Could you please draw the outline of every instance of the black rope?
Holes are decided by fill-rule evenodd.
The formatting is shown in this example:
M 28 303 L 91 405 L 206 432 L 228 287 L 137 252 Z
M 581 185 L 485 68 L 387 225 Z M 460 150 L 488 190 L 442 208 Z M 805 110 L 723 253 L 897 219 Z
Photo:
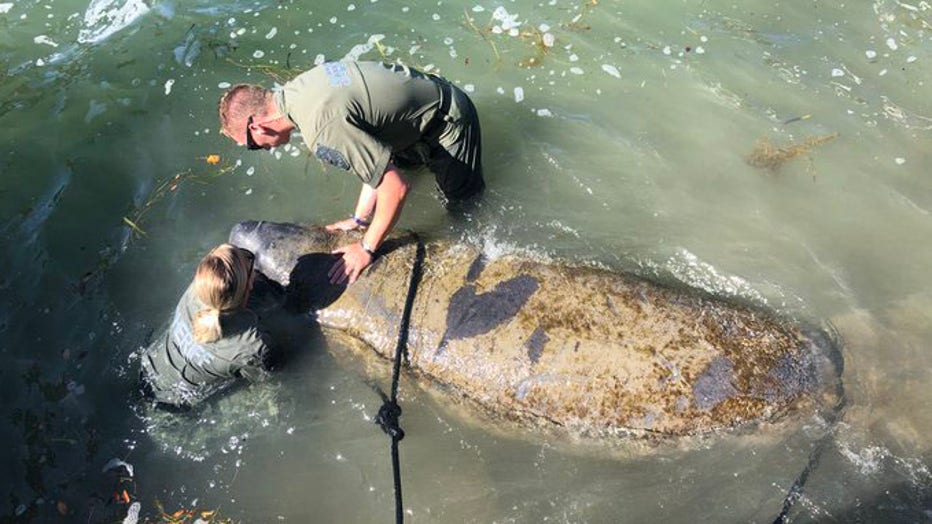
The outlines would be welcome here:
M 841 414 L 846 404 L 846 399 L 842 398 L 827 421 L 830 427 L 826 434 L 821 437 L 810 454 L 806 465 L 789 490 L 784 500 L 781 511 L 774 520 L 772 524 L 786 524 L 789 520 L 789 513 L 801 497 L 806 483 L 810 475 L 818 465 L 824 452 L 833 441 L 835 436 L 835 431 L 837 423 L 841 418 Z
M 386 396 L 381 390 L 376 389 L 383 402 L 374 420 L 392 440 L 391 447 L 395 499 L 396 523 L 401 524 L 404 520 L 404 514 L 402 500 L 402 489 L 399 458 L 399 442 L 404 438 L 405 434 L 399 424 L 399 419 L 402 413 L 401 407 L 397 404 L 397 396 L 402 357 L 407 361 L 407 342 L 411 315 L 417 290 L 422 274 L 422 268 L 425 255 L 425 249 L 420 239 L 416 234 L 412 234 L 417 244 L 416 254 L 398 334 L 398 340 L 395 350 L 391 391 L 390 396 Z
M 774 520 L 772 524 L 786 524 L 789 520 L 789 513 L 802 496 L 804 488 L 811 474 L 818 465 L 824 452 L 834 440 L 836 429 L 844 413 L 847 403 L 847 399 L 841 378 L 844 373 L 844 361 L 839 349 L 841 345 L 840 338 L 834 327 L 829 325 L 830 331 L 828 342 L 835 348 L 835 352 L 830 354 L 830 358 L 839 377 L 836 392 L 838 394 L 839 400 L 826 417 L 829 428 L 816 444 L 809 456 L 807 463 L 790 488 L 784 500 L 781 511 Z

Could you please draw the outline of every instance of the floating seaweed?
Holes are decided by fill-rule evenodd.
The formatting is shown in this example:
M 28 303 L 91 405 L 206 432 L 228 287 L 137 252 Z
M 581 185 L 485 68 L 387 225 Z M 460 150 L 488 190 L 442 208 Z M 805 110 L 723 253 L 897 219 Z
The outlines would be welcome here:
M 284 84 L 299 75 L 302 71 L 290 67 L 290 54 L 289 52 L 285 66 L 266 64 L 246 64 L 238 62 L 231 58 L 227 58 L 227 61 L 233 65 L 250 71 L 254 69 L 266 75 L 279 84 Z
M 473 18 L 469 16 L 468 12 L 464 8 L 464 13 L 466 24 L 490 46 L 495 57 L 495 61 L 496 65 L 500 65 L 502 60 L 496 45 L 489 35 L 490 31 L 488 30 L 482 31 L 475 23 Z
M 209 509 L 194 508 L 190 509 L 180 509 L 170 513 L 167 512 L 159 501 L 154 502 L 159 515 L 153 518 L 146 517 L 143 522 L 149 524 L 191 524 L 195 523 L 212 524 L 236 524 L 232 518 L 222 516 L 219 508 Z
M 598 0 L 587 0 L 581 5 L 582 12 L 574 17 L 570 22 L 560 24 L 564 29 L 578 32 L 591 30 L 591 26 L 582 23 L 582 20 L 589 15 L 598 4 Z
M 146 217 L 156 204 L 162 200 L 170 193 L 174 193 L 186 183 L 206 184 L 211 180 L 229 173 L 236 169 L 236 164 L 227 164 L 214 171 L 204 172 L 196 171 L 190 168 L 174 175 L 161 182 L 149 195 L 144 203 L 133 208 L 130 213 L 121 217 L 121 222 L 129 229 L 129 233 L 118 248 L 108 247 L 103 251 L 94 268 L 85 272 L 73 286 L 73 290 L 80 295 L 84 295 L 92 285 L 113 265 L 132 240 L 148 235 L 143 226 Z M 213 166 L 219 164 L 220 160 L 219 155 L 209 155 L 202 158 L 206 164 Z
M 812 148 L 826 143 L 838 137 L 838 132 L 826 135 L 808 137 L 801 142 L 782 147 L 776 146 L 766 137 L 759 139 L 746 159 L 747 163 L 753 167 L 760 168 L 766 168 L 775 172 L 787 162 L 797 157 L 802 156 L 808 158 Z
M 543 64 L 543 59 L 548 55 L 550 50 L 555 45 L 555 37 L 550 33 L 548 33 L 535 29 L 531 31 L 524 31 L 519 34 L 520 39 L 530 44 L 535 51 L 535 54 L 518 62 L 519 67 L 527 68 L 539 66 Z
M 142 205 L 135 208 L 132 214 L 123 217 L 122 220 L 136 236 L 144 236 L 147 234 L 140 226 L 147 213 L 151 210 L 154 205 L 160 201 L 169 193 L 175 192 L 183 183 L 204 183 L 208 180 L 224 175 L 234 170 L 236 166 L 231 164 L 221 167 L 218 171 L 205 173 L 197 173 L 191 169 L 180 172 L 160 184 L 150 194 L 147 200 Z M 208 155 L 202 159 L 209 165 L 217 165 L 220 160 L 219 155 Z

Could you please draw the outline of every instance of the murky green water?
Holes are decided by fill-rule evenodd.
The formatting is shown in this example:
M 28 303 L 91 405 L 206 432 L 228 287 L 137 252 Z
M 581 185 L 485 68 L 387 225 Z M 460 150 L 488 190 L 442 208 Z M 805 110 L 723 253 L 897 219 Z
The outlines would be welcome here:
M 932 8 L 927 2 L 615 2 L 404 2 L 20 0 L 0 3 L 0 290 L 0 368 L 2 521 L 89 521 L 120 521 L 127 507 L 111 502 L 115 479 L 100 470 L 114 456 L 134 464 L 136 482 L 120 484 L 153 516 L 157 499 L 168 508 L 216 508 L 242 522 L 383 522 L 393 517 L 389 440 L 369 421 L 380 403 L 366 380 L 387 380 L 388 364 L 361 364 L 346 356 L 345 342 L 309 326 L 292 341 L 297 353 L 271 384 L 222 398 L 196 419 L 145 413 L 130 398 L 137 368 L 133 355 L 164 323 L 202 254 L 225 238 L 233 223 L 248 218 L 326 223 L 349 213 L 359 188 L 355 179 L 308 160 L 304 146 L 255 155 L 235 148 L 217 134 L 216 100 L 227 83 L 261 82 L 348 55 L 396 60 L 441 72 L 471 93 L 482 119 L 487 190 L 481 212 L 467 224 L 453 222 L 434 196 L 430 175 L 418 175 L 400 227 L 483 244 L 490 253 L 524 251 L 598 264 L 757 302 L 804 320 L 831 322 L 843 337 L 848 408 L 790 515 L 794 521 L 914 522 L 932 519 L 932 411 L 925 406 L 932 381 L 932 243 L 932 98 Z M 786 492 L 800 474 L 823 426 L 816 419 L 794 433 L 719 437 L 644 452 L 624 443 L 596 447 L 489 429 L 446 397 L 402 383 L 402 466 L 408 519 L 421 522 L 770 522 L 780 513 Z M 759 139 L 781 148 L 837 134 L 771 170 L 747 162 Z M 222 156 L 216 167 L 204 162 L 210 153 Z

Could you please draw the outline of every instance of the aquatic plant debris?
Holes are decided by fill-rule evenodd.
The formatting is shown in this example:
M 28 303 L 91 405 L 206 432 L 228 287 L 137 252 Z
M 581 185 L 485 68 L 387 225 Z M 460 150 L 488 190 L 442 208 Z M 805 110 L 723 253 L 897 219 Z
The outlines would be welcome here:
M 160 502 L 156 500 L 155 504 L 158 514 L 155 521 L 147 517 L 144 521 L 145 523 L 178 524 L 234 524 L 235 521 L 231 518 L 222 516 L 219 507 L 212 509 L 190 508 L 192 509 L 179 509 L 169 514 L 164 508 Z
M 533 55 L 519 60 L 516 65 L 522 68 L 529 68 L 542 66 L 549 51 L 557 47 L 557 37 L 551 30 L 551 25 L 542 22 L 535 27 L 518 20 L 520 15 L 511 13 L 503 6 L 498 6 L 494 10 L 488 24 L 483 28 L 478 27 L 468 11 L 464 9 L 464 14 L 467 26 L 471 29 L 490 45 L 494 54 L 496 65 L 500 65 L 502 57 L 493 39 L 499 35 L 515 37 L 529 45 L 534 51 Z M 568 31 L 583 31 L 588 30 L 592 27 L 579 23 L 581 19 L 590 13 L 593 8 L 598 5 L 598 0 L 587 0 L 581 6 L 580 13 L 576 14 L 570 22 L 560 23 L 559 27 Z M 484 12 L 483 8 L 477 6 L 472 9 L 473 12 Z M 613 73 L 606 70 L 609 74 Z
M 840 133 L 833 133 L 828 135 L 812 136 L 799 143 L 794 143 L 784 147 L 779 147 L 772 144 L 769 138 L 765 137 L 757 141 L 752 151 L 746 159 L 748 164 L 757 168 L 766 168 L 772 171 L 776 171 L 785 163 L 797 157 L 809 154 L 812 148 L 826 143 L 838 137 Z

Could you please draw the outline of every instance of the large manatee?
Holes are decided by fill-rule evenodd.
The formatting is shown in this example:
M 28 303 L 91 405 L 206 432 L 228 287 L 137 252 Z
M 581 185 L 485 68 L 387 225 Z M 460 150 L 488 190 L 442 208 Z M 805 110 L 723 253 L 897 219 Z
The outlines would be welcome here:
M 578 435 L 694 435 L 833 408 L 839 400 L 841 362 L 835 341 L 823 331 L 805 327 L 756 308 L 732 304 L 693 290 L 671 288 L 632 276 L 599 269 L 552 264 L 508 255 L 490 261 L 475 247 L 450 242 L 429 242 L 421 252 L 422 270 L 413 305 L 407 349 L 412 370 L 482 407 L 486 412 L 525 424 L 562 428 Z M 335 259 L 330 250 L 358 238 L 351 234 L 332 234 L 316 227 L 253 221 L 238 224 L 232 229 L 229 242 L 256 252 L 259 270 L 288 289 L 292 305 L 314 312 L 320 323 L 358 337 L 387 359 L 393 356 L 412 271 L 418 258 L 419 241 L 412 235 L 394 235 L 382 245 L 375 261 L 352 287 L 330 285 L 326 276 Z

